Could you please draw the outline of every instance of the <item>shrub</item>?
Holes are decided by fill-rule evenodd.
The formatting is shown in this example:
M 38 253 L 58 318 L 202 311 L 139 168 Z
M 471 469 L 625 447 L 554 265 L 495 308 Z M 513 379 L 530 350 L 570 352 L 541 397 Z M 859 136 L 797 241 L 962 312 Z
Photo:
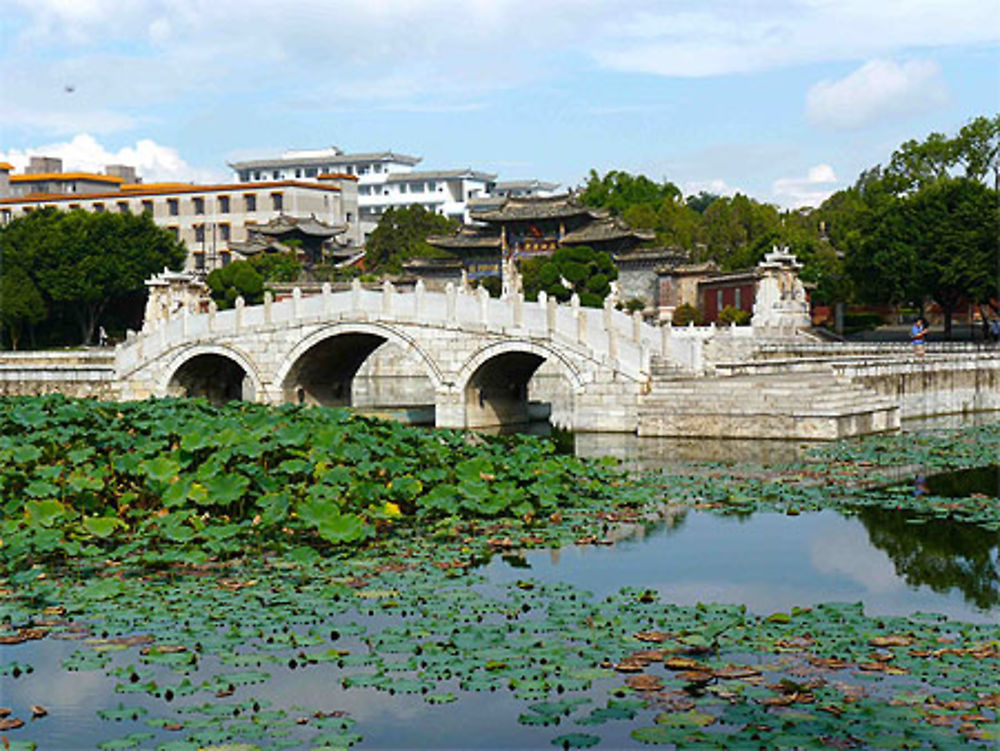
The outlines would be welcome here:
M 742 326 L 750 323 L 751 316 L 750 312 L 737 308 L 731 305 L 726 305 L 718 316 L 718 323 L 726 325 L 734 324 Z
M 701 312 L 696 308 L 688 303 L 685 303 L 675 309 L 672 320 L 673 325 L 680 326 L 685 326 L 690 324 L 701 325 L 703 320 Z

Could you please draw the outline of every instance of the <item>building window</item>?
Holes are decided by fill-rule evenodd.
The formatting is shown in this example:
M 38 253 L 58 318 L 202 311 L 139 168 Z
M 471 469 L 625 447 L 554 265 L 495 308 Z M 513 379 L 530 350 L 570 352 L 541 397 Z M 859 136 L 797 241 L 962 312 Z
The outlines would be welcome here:
M 154 205 L 152 200 L 143 200 L 141 203 L 143 213 L 147 213 L 152 216 L 154 213 Z
M 103 213 L 105 210 L 105 204 L 100 202 L 93 204 L 93 211 L 96 213 Z
M 281 179 L 281 172 L 277 170 L 272 171 L 272 176 L 274 180 L 278 180 Z
M 304 173 L 306 178 L 314 178 L 317 176 L 317 172 L 316 168 L 307 168 Z
M 254 179 L 258 181 L 262 180 L 262 174 L 259 170 L 254 173 Z
M 12 221 L 12 213 L 10 209 L 2 209 L 2 223 L 5 225 Z
M 117 205 L 119 213 L 126 214 L 130 213 L 129 204 L 125 201 L 118 201 Z
M 200 243 L 204 242 L 205 238 L 205 224 L 197 224 L 193 226 L 194 232 L 194 241 Z
M 69 204 L 68 208 L 72 211 L 73 210 L 79 210 L 81 207 L 81 205 L 77 203 L 73 204 Z
M 407 187 L 405 183 L 401 183 L 399 186 L 399 192 L 404 195 L 407 191 Z
M 283 209 L 283 193 L 271 193 L 272 206 L 272 210 L 281 212 Z
M 722 311 L 723 307 L 723 290 L 719 289 L 716 293 L 716 310 L 717 314 Z
M 741 309 L 741 288 L 737 287 L 734 293 L 734 305 L 737 309 Z
M 250 177 L 250 172 L 245 170 L 238 172 L 238 178 L 240 182 L 245 182 L 249 181 Z
M 230 224 L 226 223 L 221 223 L 218 225 L 219 229 L 220 238 L 222 242 L 229 242 L 231 235 L 231 229 Z
M 295 178 L 301 178 L 302 174 L 302 172 L 300 168 L 296 168 L 295 171 Z
M 345 216 L 345 220 L 348 224 L 349 223 L 353 221 L 353 216 L 352 212 L 346 212 Z
M 202 272 L 205 268 L 205 254 L 202 252 L 195 252 L 193 253 L 195 269 Z
M 172 198 L 167 200 L 168 206 L 168 214 L 171 216 L 179 216 L 179 200 L 175 198 Z
M 197 215 L 204 215 L 205 211 L 205 201 L 203 197 L 195 197 L 191 200 L 193 200 L 194 213 Z
M 437 187 L 435 182 L 433 181 L 432 181 L 428 183 L 428 190 L 430 191 L 434 191 Z
M 227 195 L 222 195 L 218 197 L 218 207 L 219 213 L 224 214 L 230 213 L 230 197 Z
M 244 196 L 245 210 L 247 212 L 257 212 L 257 198 L 255 194 L 247 194 Z
M 378 164 L 374 165 L 374 172 L 377 173 L 382 173 L 383 171 L 383 167 L 381 164 Z
M 231 253 L 228 251 L 222 251 L 220 254 L 221 262 L 223 267 L 227 267 L 231 262 Z
M 352 165 L 347 165 L 346 168 L 346 172 L 349 176 L 354 174 L 354 166 Z M 332 172 L 332 167 L 331 170 Z
M 420 193 L 424 192 L 425 187 L 424 183 L 421 182 L 417 183 L 411 184 L 410 191 L 414 193 Z

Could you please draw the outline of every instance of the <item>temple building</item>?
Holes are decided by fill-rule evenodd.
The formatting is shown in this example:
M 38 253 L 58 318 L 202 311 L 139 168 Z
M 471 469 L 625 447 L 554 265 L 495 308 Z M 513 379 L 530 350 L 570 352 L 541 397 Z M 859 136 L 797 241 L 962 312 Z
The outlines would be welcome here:
M 230 242 L 230 249 L 245 258 L 263 253 L 284 252 L 293 252 L 306 267 L 329 262 L 336 263 L 346 261 L 358 254 L 358 249 L 345 242 L 344 237 L 349 229 L 346 223 L 334 225 L 321 221 L 313 215 L 304 218 L 281 214 L 264 224 L 248 226 L 248 238 L 243 242 Z
M 501 274 L 501 261 L 508 258 L 517 259 L 550 254 L 560 247 L 586 246 L 615 255 L 632 250 L 641 243 L 654 239 L 654 233 L 635 230 L 608 212 L 583 205 L 572 193 L 553 196 L 507 196 L 497 206 L 471 212 L 471 217 L 475 224 L 463 225 L 454 234 L 428 236 L 427 242 L 462 259 L 471 278 Z

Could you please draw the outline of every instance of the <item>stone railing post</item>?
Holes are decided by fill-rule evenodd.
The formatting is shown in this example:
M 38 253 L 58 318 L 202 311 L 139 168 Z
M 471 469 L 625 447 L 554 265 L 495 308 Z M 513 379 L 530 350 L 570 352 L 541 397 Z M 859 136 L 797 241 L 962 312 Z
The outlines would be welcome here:
M 661 356 L 664 362 L 668 362 L 671 356 L 672 334 L 672 323 L 668 320 L 661 328 Z
M 619 354 L 618 345 L 618 340 L 616 332 L 613 327 L 607 327 L 606 331 L 608 339 L 608 349 L 609 357 L 613 360 L 617 360 Z
M 574 292 L 570 299 L 570 306 L 574 317 L 578 316 L 580 308 L 580 299 L 578 294 Z
M 422 322 L 424 315 L 425 308 L 426 286 L 422 279 L 418 279 L 414 288 L 414 303 L 415 317 L 418 322 Z
M 632 322 L 633 326 L 632 331 L 632 335 L 634 340 L 638 345 L 641 341 L 641 333 L 643 317 L 640 311 L 633 311 L 632 316 Z
M 603 308 L 603 325 L 606 330 L 610 331 L 613 325 L 613 314 L 614 308 L 611 296 L 609 296 L 604 299 Z
M 454 283 L 448 282 L 445 287 L 446 315 L 446 322 L 453 325 L 456 321 L 457 313 L 456 289 Z
M 234 328 L 237 332 L 242 328 L 245 303 L 243 296 L 238 296 L 235 301 L 234 322 Z
M 587 317 L 586 310 L 578 308 L 576 312 L 577 320 L 577 328 L 576 337 L 578 342 L 585 345 L 587 341 Z
M 518 329 L 523 326 L 523 316 L 524 296 L 522 292 L 516 292 L 511 296 L 513 326 Z
M 186 305 L 181 308 L 181 331 L 183 339 L 187 339 L 189 331 L 189 325 L 190 311 Z
M 332 288 L 329 281 L 323 283 L 321 288 L 322 302 L 322 310 L 324 319 L 329 318 L 332 314 L 333 301 L 332 296 Z
M 485 287 L 480 286 L 476 290 L 476 294 L 479 305 L 480 313 L 480 321 L 484 326 L 488 326 L 489 322 L 489 303 L 490 297 L 488 292 Z
M 273 304 L 273 293 L 268 289 L 264 294 L 264 319 L 266 324 L 272 324 Z
M 557 302 L 556 298 L 552 297 L 546 299 L 546 332 L 551 336 L 555 334 L 557 321 Z
M 216 320 L 216 316 L 218 309 L 217 303 L 213 300 L 210 300 L 208 307 L 208 329 L 211 333 L 215 330 Z
M 351 310 L 357 312 L 361 310 L 361 283 L 359 278 L 355 277 L 351 283 Z
M 302 307 L 301 303 L 302 295 L 301 288 L 295 287 L 292 292 L 293 312 L 293 319 L 298 320 L 302 315 Z
M 393 296 L 395 289 L 391 281 L 387 279 L 383 282 L 382 289 L 382 311 L 384 315 L 391 317 L 393 305 Z

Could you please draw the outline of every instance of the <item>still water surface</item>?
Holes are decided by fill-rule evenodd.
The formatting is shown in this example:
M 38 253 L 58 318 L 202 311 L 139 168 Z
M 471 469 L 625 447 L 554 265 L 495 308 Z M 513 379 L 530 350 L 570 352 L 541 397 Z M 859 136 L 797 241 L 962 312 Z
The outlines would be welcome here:
M 737 519 L 690 510 L 609 547 L 571 547 L 552 552 L 536 551 L 517 558 L 497 558 L 482 568 L 487 592 L 509 582 L 528 578 L 569 583 L 600 598 L 627 585 L 654 589 L 664 601 L 687 605 L 699 602 L 744 603 L 760 615 L 828 601 L 864 602 L 867 615 L 937 612 L 965 621 L 997 622 L 1000 618 L 1000 535 L 965 525 L 937 521 L 932 525 L 911 524 L 897 513 L 867 510 L 853 518 L 828 511 L 792 517 L 766 513 Z M 392 696 L 369 689 L 342 689 L 338 670 L 326 664 L 293 671 L 280 664 L 266 667 L 275 677 L 265 685 L 242 688 L 239 695 L 268 699 L 281 708 L 322 705 L 348 711 L 365 737 L 363 748 L 545 748 L 556 733 L 527 728 L 516 722 L 525 705 L 507 692 L 480 694 L 461 692 L 457 703 L 432 708 L 418 696 Z M 151 729 L 142 722 L 97 720 L 96 712 L 122 702 L 148 706 L 152 716 L 167 714 L 165 703 L 140 695 L 121 696 L 103 672 L 66 673 L 59 665 L 79 644 L 48 639 L 4 648 L 3 660 L 32 663 L 35 672 L 17 679 L 0 678 L 0 703 L 17 707 L 45 704 L 51 716 L 18 732 L 13 739 L 38 741 L 40 749 L 93 748 L 100 740 Z M 636 747 L 627 734 L 633 723 L 601 727 L 602 748 Z M 207 657 L 199 672 L 208 677 L 222 666 Z M 172 736 L 156 730 L 158 744 Z M 293 725 L 288 739 L 294 741 L 298 732 Z

